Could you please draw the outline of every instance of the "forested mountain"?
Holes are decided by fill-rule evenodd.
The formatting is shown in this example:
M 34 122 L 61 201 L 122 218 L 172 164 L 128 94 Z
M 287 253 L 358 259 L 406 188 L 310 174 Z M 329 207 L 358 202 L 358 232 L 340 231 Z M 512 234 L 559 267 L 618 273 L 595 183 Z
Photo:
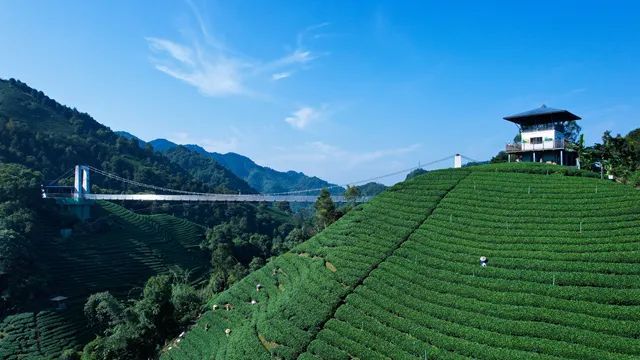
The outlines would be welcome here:
M 167 140 L 161 139 L 148 143 L 148 144 L 134 135 L 124 131 L 119 131 L 115 133 L 124 138 L 137 142 L 141 148 L 145 148 L 150 145 L 157 151 L 161 152 L 173 163 L 178 165 L 184 170 L 188 172 L 194 177 L 204 183 L 219 186 L 226 189 L 230 189 L 240 193 L 249 194 L 258 193 L 244 181 L 210 157 L 195 151 L 187 147 L 175 144 Z
M 136 141 L 127 140 L 115 133 L 86 114 L 60 104 L 38 91 L 21 82 L 12 79 L 0 81 L 0 161 L 5 162 L 19 163 L 41 172 L 45 179 L 53 179 L 63 174 L 77 164 L 90 165 L 126 178 L 148 184 L 184 190 L 196 191 L 213 190 L 227 192 L 237 192 L 237 188 L 228 188 L 218 183 L 203 184 L 170 160 L 149 148 L 141 148 Z M 122 190 L 121 184 L 116 183 L 112 180 L 95 177 L 92 182 L 99 188 L 111 188 Z
M 335 188 L 335 185 L 316 177 L 308 176 L 301 172 L 291 171 L 283 172 L 259 165 L 249 158 L 239 154 L 231 152 L 224 154 L 213 152 L 209 152 L 197 145 L 184 145 L 184 146 L 198 153 L 211 158 L 240 178 L 244 180 L 253 188 L 262 193 L 276 193 L 310 189 L 331 188 L 331 192 L 336 194 L 344 192 L 344 188 Z M 164 153 L 180 145 L 178 145 L 165 139 L 156 139 L 148 143 L 156 150 Z
M 0 358 L 57 358 L 65 347 L 78 349 L 96 333 L 109 342 L 109 349 L 129 354 L 134 358 L 146 358 L 155 353 L 157 346 L 199 311 L 199 295 L 193 298 L 192 282 L 202 285 L 196 294 L 220 291 L 265 262 L 268 257 L 279 254 L 308 237 L 301 218 L 295 219 L 289 212 L 267 205 L 227 204 L 125 203 L 128 209 L 109 203 L 100 203 L 93 208 L 91 222 L 80 223 L 54 203 L 40 199 L 40 184 L 58 178 L 60 184 L 71 184 L 73 174 L 69 171 L 77 164 L 90 165 L 113 174 L 143 183 L 187 191 L 237 193 L 254 192 L 248 184 L 207 157 L 194 158 L 186 156 L 187 148 L 174 149 L 167 157 L 148 146 L 141 147 L 136 138 L 127 139 L 94 120 L 91 116 L 63 105 L 18 80 L 0 80 Z M 124 301 L 111 309 L 122 309 L 122 313 L 97 327 L 87 328 L 82 306 L 90 293 L 110 291 L 116 300 L 100 295 L 101 301 Z M 92 191 L 133 192 L 147 190 L 94 174 L 92 178 Z M 151 287 L 161 283 L 168 298 L 154 295 L 151 289 L 141 295 L 140 290 L 150 276 L 167 273 L 177 264 L 187 275 L 178 277 L 150 278 Z M 157 317 L 155 307 L 166 301 L 163 306 L 171 310 L 171 319 Z M 52 297 L 66 298 L 67 310 L 56 312 Z M 122 326 L 117 334 L 102 332 L 117 323 Z M 184 299 L 192 299 L 195 309 L 184 305 Z M 62 236 L 61 229 L 72 229 L 70 237 Z M 200 169 L 196 172 L 185 170 L 182 166 Z M 129 307 L 140 293 L 141 298 Z M 100 302 L 95 306 L 104 310 Z

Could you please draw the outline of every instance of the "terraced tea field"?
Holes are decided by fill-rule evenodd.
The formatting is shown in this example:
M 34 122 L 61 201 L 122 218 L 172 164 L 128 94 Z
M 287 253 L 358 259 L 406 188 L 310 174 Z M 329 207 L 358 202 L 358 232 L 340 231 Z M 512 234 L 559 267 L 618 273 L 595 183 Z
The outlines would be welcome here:
M 0 359 L 17 359 L 42 357 L 57 358 L 64 349 L 72 347 L 93 337 L 86 327 L 82 308 L 86 299 L 91 293 L 108 290 L 120 297 L 127 297 L 132 289 L 139 289 L 149 276 L 168 271 L 169 267 L 176 265 L 192 270 L 196 281 L 201 281 L 208 269 L 209 257 L 198 247 L 205 230 L 198 225 L 166 215 L 141 216 L 113 203 L 102 202 L 96 210 L 99 217 L 110 222 L 109 229 L 99 234 L 73 236 L 69 239 L 55 238 L 43 238 L 39 245 L 39 257 L 49 277 L 48 291 L 51 296 L 61 295 L 69 298 L 66 310 L 58 312 L 52 310 L 53 304 L 45 297 L 32 304 L 33 313 L 24 313 L 7 317 L 0 325 Z
M 558 167 L 512 164 L 430 172 L 393 187 L 291 252 L 277 258 L 209 302 L 220 308 L 208 311 L 180 342 L 163 352 L 162 359 L 268 359 L 274 357 L 288 359 L 464 359 L 638 359 L 640 355 L 640 193 L 631 187 L 574 175 L 588 175 Z M 480 267 L 479 257 L 488 257 L 488 267 Z M 222 309 L 226 303 L 234 305 L 230 311 Z

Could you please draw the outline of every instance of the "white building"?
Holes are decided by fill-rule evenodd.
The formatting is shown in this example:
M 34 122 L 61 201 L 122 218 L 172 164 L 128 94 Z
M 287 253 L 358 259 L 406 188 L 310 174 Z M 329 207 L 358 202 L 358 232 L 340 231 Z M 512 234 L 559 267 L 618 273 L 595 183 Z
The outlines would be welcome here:
M 572 150 L 567 148 L 568 142 L 565 138 L 564 131 L 567 122 L 582 119 L 566 110 L 554 109 L 544 105 L 536 109 L 510 116 L 505 117 L 504 119 L 518 125 L 520 136 L 520 142 L 506 144 L 506 150 L 509 161 L 546 162 L 572 166 L 576 164 L 576 153 Z

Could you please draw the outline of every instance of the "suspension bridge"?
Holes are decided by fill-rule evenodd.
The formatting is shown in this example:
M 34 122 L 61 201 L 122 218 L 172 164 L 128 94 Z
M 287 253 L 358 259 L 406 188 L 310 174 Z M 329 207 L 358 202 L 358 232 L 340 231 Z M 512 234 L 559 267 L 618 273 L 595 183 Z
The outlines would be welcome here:
M 303 203 L 311 203 L 317 200 L 315 193 L 320 192 L 322 188 L 267 194 L 234 194 L 194 192 L 168 188 L 144 183 L 122 177 L 88 165 L 75 165 L 74 170 L 74 186 L 59 185 L 59 181 L 73 170 L 68 171 L 57 179 L 42 185 L 42 198 L 47 199 L 55 199 L 59 204 L 68 206 L 81 219 L 89 218 L 90 205 L 97 200 L 126 201 L 161 201 L 190 202 L 276 202 Z M 348 185 L 353 186 L 407 173 L 414 170 L 453 160 L 453 167 L 457 168 L 462 167 L 463 160 L 478 162 L 461 154 L 456 154 L 447 157 L 390 173 L 342 185 L 327 186 L 323 189 L 343 188 Z M 115 180 L 127 185 L 153 192 L 135 193 L 91 193 L 91 177 L 92 173 Z M 361 196 L 349 199 L 341 195 L 332 195 L 332 200 L 337 203 L 343 203 L 350 201 L 361 203 L 369 200 L 370 196 Z

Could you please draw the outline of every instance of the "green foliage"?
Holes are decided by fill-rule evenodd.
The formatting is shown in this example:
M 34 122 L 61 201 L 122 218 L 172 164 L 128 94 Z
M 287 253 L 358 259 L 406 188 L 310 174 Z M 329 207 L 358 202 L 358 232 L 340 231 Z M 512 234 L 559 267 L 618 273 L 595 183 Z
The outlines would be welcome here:
M 422 175 L 428 172 L 428 171 L 421 168 L 419 168 L 412 171 L 405 177 L 405 181 L 413 178 L 417 176 Z
M 84 306 L 84 313 L 90 325 L 94 327 L 99 331 L 103 331 L 110 327 L 114 326 L 123 321 L 123 313 L 124 307 L 116 298 L 107 291 L 98 293 L 90 295 Z
M 139 216 L 113 204 L 102 203 L 93 212 L 96 221 L 78 225 L 52 204 L 41 201 L 39 184 L 58 177 L 77 164 L 88 164 L 136 181 L 177 189 L 204 192 L 253 192 L 245 183 L 212 161 L 176 150 L 170 159 L 148 147 L 140 147 L 136 139 L 124 139 L 86 114 L 60 104 L 17 80 L 0 80 L 0 235 L 0 316 L 27 309 L 45 309 L 51 305 L 47 299 L 51 296 L 61 294 L 70 298 L 69 308 L 65 313 L 66 325 L 78 330 L 86 325 L 80 318 L 84 301 L 91 292 L 108 290 L 118 298 L 130 295 L 150 276 L 167 272 L 172 265 L 178 264 L 192 272 L 196 283 L 206 283 L 209 257 L 199 246 L 202 241 L 203 229 L 194 224 L 167 215 L 184 217 L 212 227 L 227 221 L 241 221 L 250 232 L 234 238 L 233 254 L 243 265 L 233 265 L 233 279 L 241 278 L 254 257 L 269 257 L 271 239 L 284 239 L 293 227 L 288 214 L 265 207 L 218 204 L 179 206 L 155 203 L 148 210 L 163 215 Z M 131 333 L 137 334 L 142 330 L 119 325 L 116 332 L 94 344 L 116 358 L 122 357 Z M 92 176 L 93 191 L 141 192 L 141 188 L 130 186 L 125 188 L 117 181 L 99 176 Z M 181 301 L 181 312 L 174 321 L 183 324 L 193 311 Z M 61 228 L 73 228 L 74 237 L 61 240 L 58 235 Z M 62 184 L 71 185 L 73 175 L 68 173 L 58 180 Z M 82 342 L 94 335 L 87 332 L 76 334 Z M 176 300 L 191 298 L 193 294 L 182 291 Z M 156 336 L 165 336 L 164 329 L 158 329 Z M 28 357 L 31 351 L 16 354 Z M 134 208 L 142 204 L 129 203 Z M 58 348 L 56 356 L 65 348 Z
M 249 185 L 211 158 L 182 146 L 177 146 L 164 152 L 164 155 L 168 157 L 171 161 L 187 171 L 195 178 L 206 184 L 213 184 L 215 192 L 239 192 L 245 194 L 252 194 L 257 192 L 249 186 Z
M 508 160 L 508 155 L 505 151 L 501 151 L 493 157 L 491 158 L 490 163 L 500 163 L 507 162 Z
M 536 359 L 565 358 L 596 359 L 630 359 L 640 357 L 640 311 L 640 268 L 637 261 L 640 193 L 629 187 L 592 178 L 598 174 L 545 164 L 490 164 L 455 170 L 430 172 L 395 186 L 366 204 L 351 211 L 334 224 L 286 254 L 277 257 L 208 302 L 220 306 L 205 313 L 179 344 L 161 355 L 163 359 L 224 358 L 283 359 L 418 358 L 513 358 Z M 481 255 L 489 258 L 489 266 L 483 269 L 478 262 Z M 230 312 L 220 308 L 227 303 L 234 305 Z
M 330 193 L 327 189 L 323 189 L 318 197 L 314 206 L 316 213 L 316 226 L 320 229 L 324 229 L 336 220 L 336 207 L 333 201 L 332 201 Z
M 165 275 L 159 275 L 149 278 L 144 287 L 142 295 L 139 299 L 132 301 L 128 307 L 121 312 L 125 315 L 123 320 L 113 323 L 98 336 L 84 347 L 83 359 L 105 360 L 110 359 L 146 359 L 153 355 L 165 339 L 171 336 L 175 336 L 179 330 L 195 320 L 200 311 L 201 299 L 197 291 L 190 285 L 181 281 L 180 277 Z
M 58 359 L 62 354 L 64 350 L 75 349 L 77 345 L 77 329 L 61 314 L 49 311 L 43 311 L 36 313 L 29 312 L 6 316 L 0 323 L 0 359 L 14 360 L 23 359 Z
M 574 121 L 570 121 L 566 122 L 562 125 L 563 129 L 564 138 L 570 142 L 574 143 L 578 140 L 581 133 L 582 128 L 581 127 L 577 122 L 578 121 L 572 120 Z
M 363 185 L 358 185 L 357 188 L 361 196 L 375 196 L 387 189 L 387 186 L 384 185 L 379 183 L 374 182 L 370 182 Z
M 15 312 L 24 308 L 24 300 L 34 296 L 43 280 L 35 275 L 38 267 L 33 256 L 34 249 L 33 241 L 36 236 L 34 229 L 40 218 L 47 215 L 39 197 L 39 188 L 40 174 L 17 164 L 0 164 L 0 317 L 5 315 L 11 311 Z
M 68 349 L 64 351 L 63 351 L 58 360 L 80 360 L 81 358 L 81 353 L 77 351 L 72 349 Z
M 361 193 L 359 188 L 355 186 L 348 185 L 346 191 L 345 189 L 344 196 L 345 200 L 353 206 L 355 205 L 355 201 L 361 196 Z
M 637 154 L 631 143 L 626 138 L 619 135 L 615 137 L 611 135 L 610 131 L 606 131 L 602 138 L 602 144 L 597 144 L 593 147 L 598 153 L 607 173 L 623 179 L 625 179 L 640 167 L 640 159 L 636 156 Z

